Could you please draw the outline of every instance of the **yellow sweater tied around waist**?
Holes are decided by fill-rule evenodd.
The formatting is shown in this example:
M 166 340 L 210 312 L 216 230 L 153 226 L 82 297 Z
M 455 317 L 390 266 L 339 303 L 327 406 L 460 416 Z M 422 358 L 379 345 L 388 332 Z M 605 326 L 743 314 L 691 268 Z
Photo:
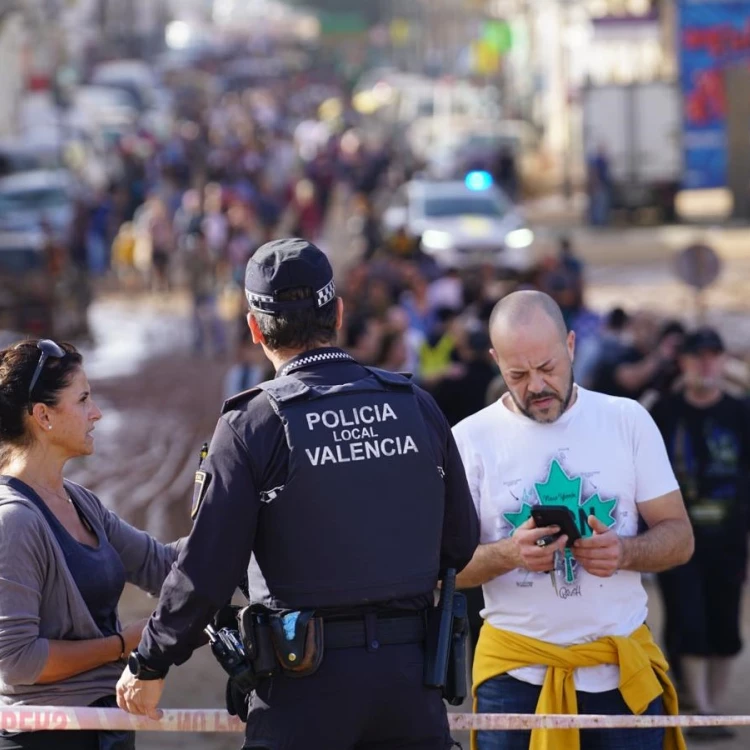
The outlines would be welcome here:
M 634 715 L 641 715 L 655 699 L 663 694 L 664 712 L 668 715 L 677 715 L 678 709 L 676 692 L 667 674 L 668 664 L 646 625 L 641 626 L 629 636 L 610 636 L 588 643 L 566 647 L 553 645 L 533 638 L 494 628 L 485 622 L 481 630 L 473 665 L 473 691 L 475 712 L 477 688 L 486 681 L 515 669 L 538 665 L 548 666 L 536 709 L 536 714 L 556 714 L 569 715 L 578 713 L 574 673 L 576 669 L 608 664 L 620 666 L 619 690 L 625 702 Z M 532 731 L 529 750 L 580 750 L 579 729 L 560 729 L 548 730 L 536 729 Z M 680 728 L 666 728 L 663 750 L 685 750 L 686 746 Z M 472 732 L 471 748 L 476 750 L 476 733 Z

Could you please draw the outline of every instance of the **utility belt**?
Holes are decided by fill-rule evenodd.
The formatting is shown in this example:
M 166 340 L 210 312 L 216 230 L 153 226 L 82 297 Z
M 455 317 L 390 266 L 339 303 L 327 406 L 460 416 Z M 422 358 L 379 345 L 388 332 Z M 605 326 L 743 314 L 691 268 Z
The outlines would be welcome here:
M 447 618 L 440 616 L 440 607 L 413 613 L 392 613 L 328 618 L 313 611 L 281 612 L 271 610 L 261 605 L 252 605 L 236 611 L 236 630 L 231 622 L 218 630 L 210 626 L 206 628 L 213 653 L 229 676 L 227 688 L 227 705 L 231 714 L 242 716 L 246 697 L 255 690 L 262 681 L 279 673 L 297 679 L 312 676 L 319 668 L 327 650 L 354 648 L 378 649 L 382 646 L 425 643 L 429 652 L 441 650 L 445 653 L 425 653 L 425 685 L 443 689 L 443 696 L 454 705 L 460 705 L 467 694 L 466 677 L 466 637 L 468 633 L 465 600 L 462 594 L 455 594 L 464 604 L 450 613 L 449 634 L 442 633 Z
M 236 611 L 237 628 L 225 627 L 217 631 L 209 626 L 207 630 L 214 654 L 233 680 L 250 693 L 260 681 L 281 671 L 291 677 L 308 677 L 317 671 L 327 650 L 367 647 L 374 650 L 382 646 L 426 642 L 426 616 L 421 612 L 404 615 L 379 615 L 329 619 L 316 615 L 314 611 L 277 612 L 258 605 L 252 605 Z

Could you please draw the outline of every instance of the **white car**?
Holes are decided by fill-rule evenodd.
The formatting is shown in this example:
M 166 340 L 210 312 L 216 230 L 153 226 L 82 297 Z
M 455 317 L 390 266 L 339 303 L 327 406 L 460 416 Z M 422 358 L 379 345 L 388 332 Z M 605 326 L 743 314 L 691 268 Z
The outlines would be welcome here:
M 141 60 L 118 60 L 99 64 L 94 68 L 90 83 L 95 86 L 115 88 L 127 97 L 122 101 L 139 112 L 141 124 L 159 139 L 165 139 L 173 125 L 173 120 L 170 108 L 170 94 L 159 86 L 158 80 L 150 67 Z
M 53 235 L 59 240 L 65 242 L 69 240 L 74 214 L 74 183 L 69 173 L 64 170 L 47 171 L 40 170 L 19 173 L 0 179 L 0 230 L 37 230 L 44 222 L 48 223 Z
M 112 87 L 127 93 L 127 104 L 141 112 L 145 111 L 153 105 L 153 92 L 157 87 L 158 83 L 153 72 L 147 64 L 139 60 L 117 60 L 98 64 L 94 69 L 91 79 L 91 84 L 97 86 Z
M 531 269 L 535 261 L 533 232 L 526 224 L 520 212 L 498 187 L 493 185 L 490 176 L 485 172 L 468 173 L 465 181 L 447 181 L 443 182 L 415 180 L 405 184 L 397 192 L 383 215 L 382 226 L 385 235 L 389 236 L 404 228 L 411 237 L 421 237 L 421 249 L 443 268 L 469 268 L 489 264 L 506 271 L 522 273 Z
M 127 92 L 111 86 L 93 85 L 80 87 L 75 91 L 71 111 L 83 124 L 89 118 L 94 125 L 125 122 L 135 123 L 138 116 L 138 110 L 133 105 L 130 97 Z

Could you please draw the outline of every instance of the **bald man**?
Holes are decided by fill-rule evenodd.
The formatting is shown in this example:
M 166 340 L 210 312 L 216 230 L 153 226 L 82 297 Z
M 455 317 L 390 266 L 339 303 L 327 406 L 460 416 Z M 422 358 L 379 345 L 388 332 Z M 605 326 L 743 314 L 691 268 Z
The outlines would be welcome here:
M 646 627 L 647 599 L 640 573 L 663 571 L 686 562 L 692 554 L 694 537 L 660 432 L 647 412 L 636 401 L 593 393 L 574 384 L 575 334 L 567 332 L 559 306 L 547 295 L 533 290 L 510 294 L 498 303 L 490 319 L 491 351 L 509 391 L 496 402 L 453 428 L 481 523 L 481 543 L 471 563 L 458 578 L 460 587 L 484 586 L 483 625 L 474 659 L 474 689 L 480 713 L 569 713 L 608 714 L 677 712 L 676 700 L 663 657 Z M 591 730 L 553 737 L 551 746 L 589 750 L 661 750 L 667 737 L 684 748 L 679 730 Z M 528 750 L 530 732 L 478 732 L 477 750 Z M 569 521 L 570 539 L 558 525 L 535 526 L 531 510 L 553 506 Z M 639 517 L 648 529 L 638 536 Z

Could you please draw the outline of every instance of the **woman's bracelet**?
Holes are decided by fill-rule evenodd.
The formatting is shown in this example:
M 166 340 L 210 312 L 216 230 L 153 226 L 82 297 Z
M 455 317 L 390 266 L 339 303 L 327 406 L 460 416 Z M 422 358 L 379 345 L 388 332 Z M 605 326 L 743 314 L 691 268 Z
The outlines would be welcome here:
M 117 660 L 124 660 L 126 657 L 126 645 L 123 637 L 120 632 L 115 632 L 115 634 L 118 638 L 120 642 L 121 646 L 121 653 Z

